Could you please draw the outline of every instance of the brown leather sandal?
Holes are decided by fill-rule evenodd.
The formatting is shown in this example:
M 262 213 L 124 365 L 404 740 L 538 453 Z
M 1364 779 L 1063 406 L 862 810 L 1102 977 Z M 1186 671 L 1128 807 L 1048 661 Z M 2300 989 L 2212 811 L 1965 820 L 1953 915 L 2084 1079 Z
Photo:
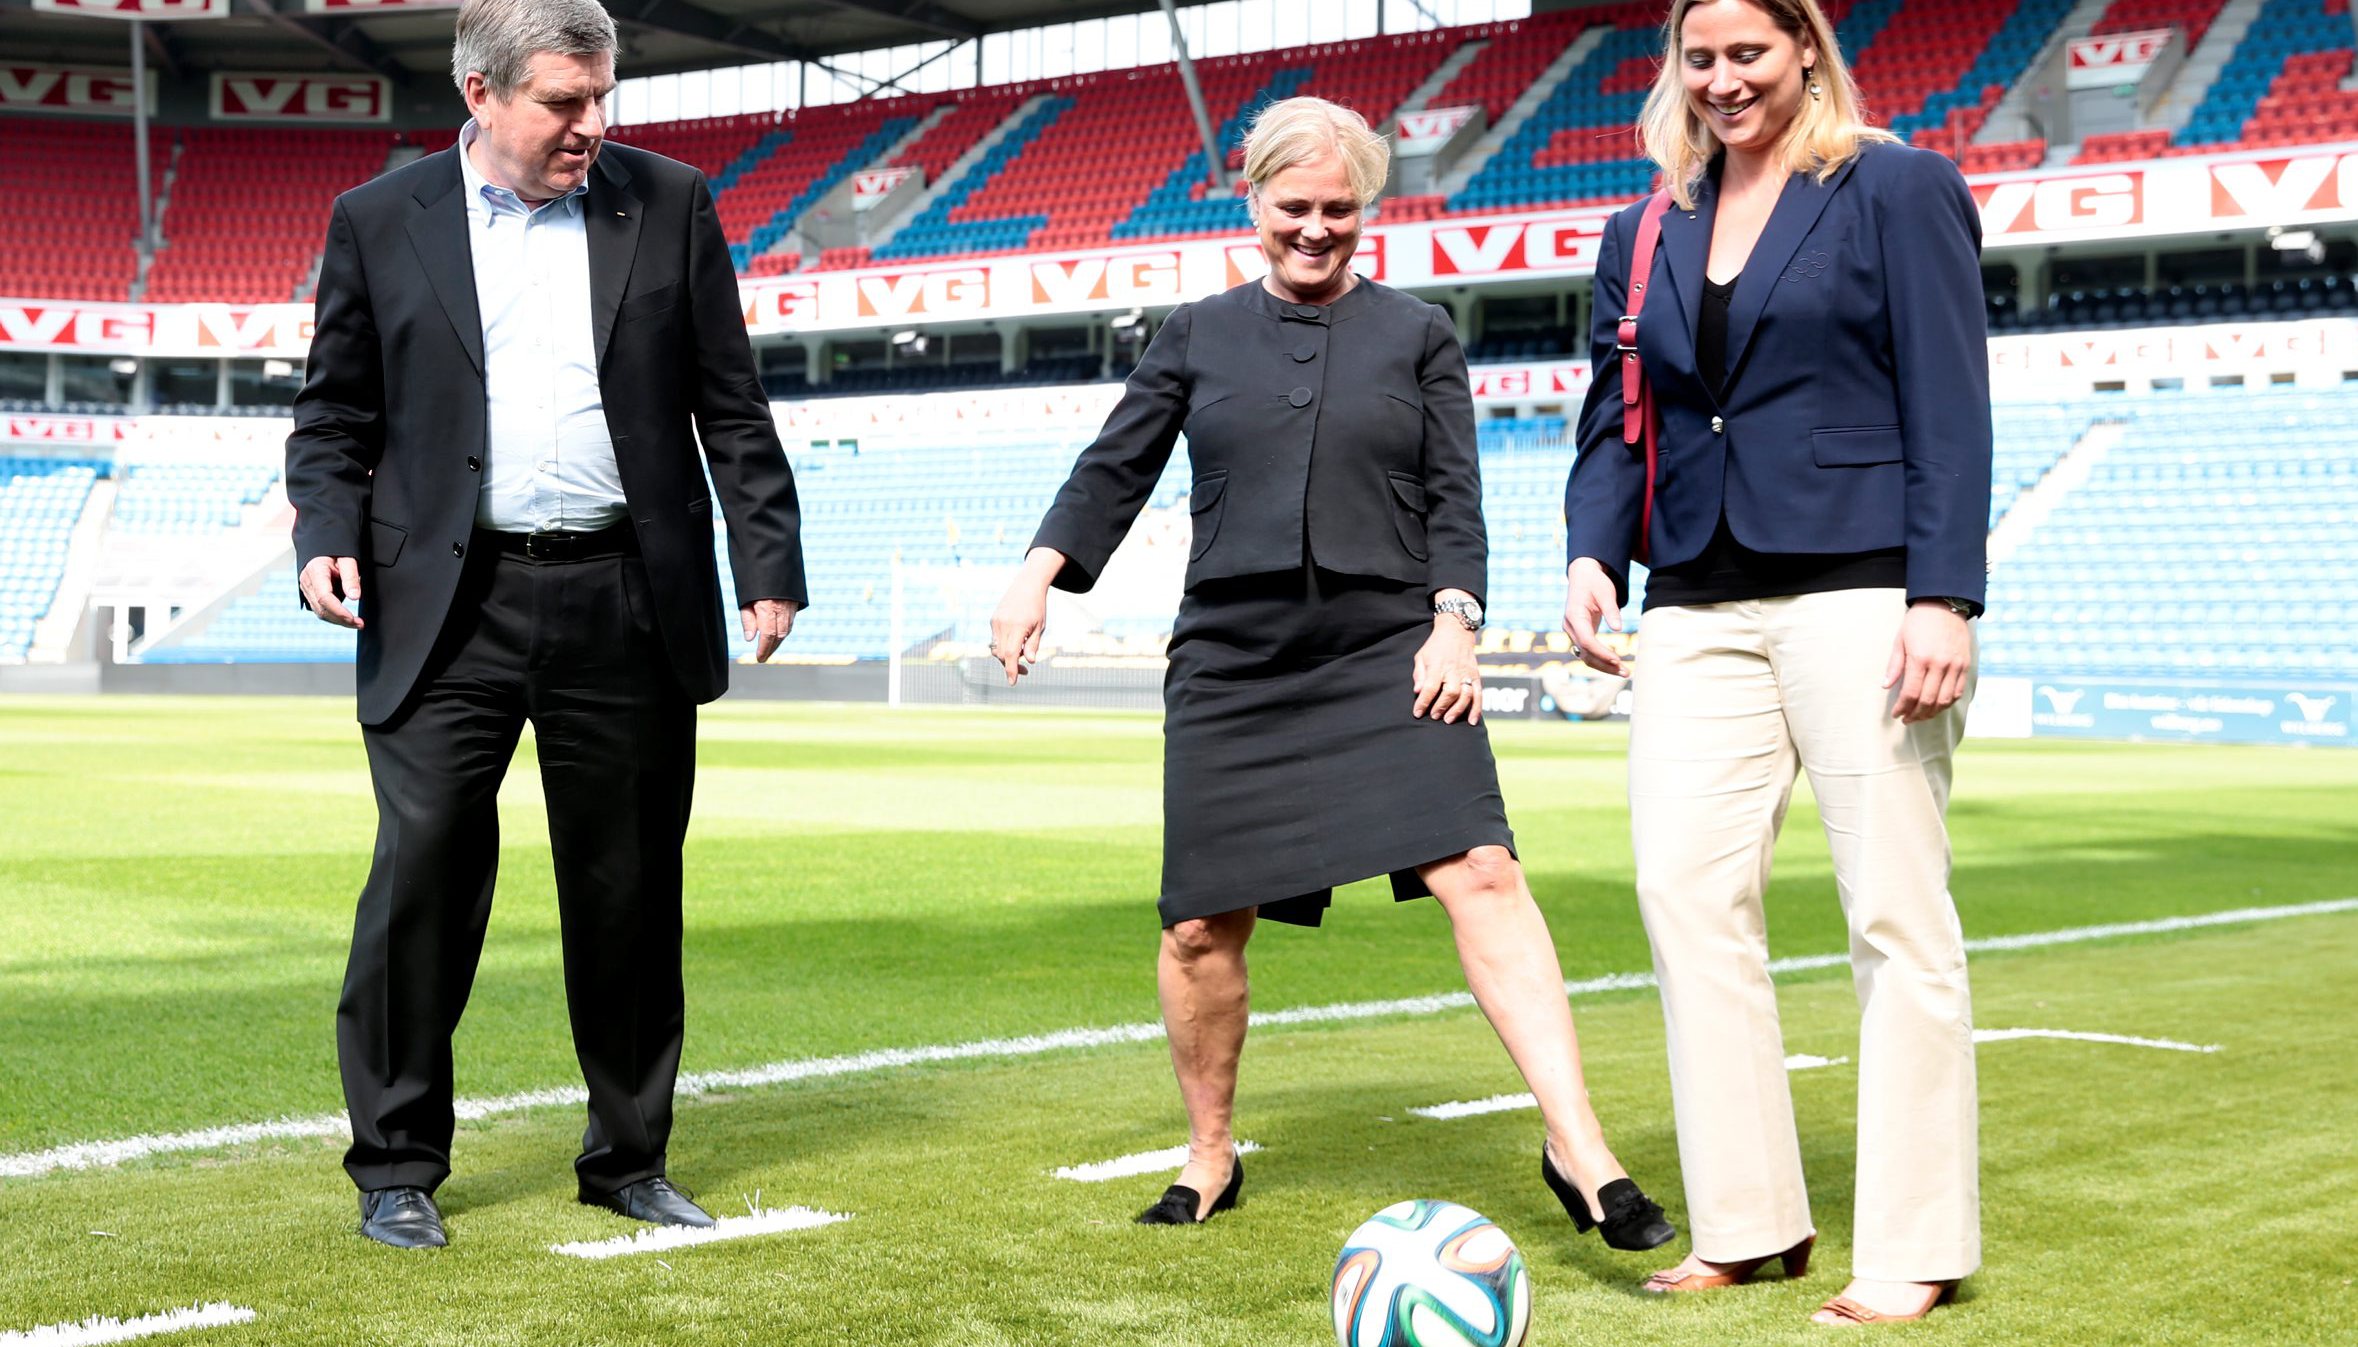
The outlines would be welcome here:
M 1839 1296 L 1824 1303 L 1819 1309 L 1836 1315 L 1836 1325 L 1909 1322 L 1922 1320 L 1935 1308 L 1954 1299 L 1959 1285 L 1955 1280 L 1932 1284 L 1938 1289 L 1921 1309 L 1911 1314 L 1899 1315 L 1884 1314 L 1845 1296 Z
M 1676 1268 L 1653 1272 L 1640 1287 L 1643 1291 L 1660 1294 L 1685 1293 L 1738 1285 L 1748 1282 L 1771 1261 L 1781 1261 L 1787 1279 L 1799 1278 L 1806 1274 L 1815 1239 L 1814 1233 L 1785 1251 L 1726 1265 L 1717 1273 L 1679 1272 Z

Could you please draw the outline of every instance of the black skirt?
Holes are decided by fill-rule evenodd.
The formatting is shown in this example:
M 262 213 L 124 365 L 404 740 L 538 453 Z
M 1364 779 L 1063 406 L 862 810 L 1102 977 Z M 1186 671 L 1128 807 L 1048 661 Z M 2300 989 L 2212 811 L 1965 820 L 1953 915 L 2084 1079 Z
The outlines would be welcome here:
M 1429 895 L 1415 868 L 1485 845 L 1513 846 L 1485 729 L 1413 716 L 1413 658 L 1433 628 L 1428 595 L 1423 587 L 1310 569 L 1208 582 L 1184 595 L 1172 639 L 1165 687 L 1164 866 L 1159 910 L 1163 924 L 1256 907 L 1268 919 L 1317 926 L 1337 885 L 1389 874 L 1396 900 Z

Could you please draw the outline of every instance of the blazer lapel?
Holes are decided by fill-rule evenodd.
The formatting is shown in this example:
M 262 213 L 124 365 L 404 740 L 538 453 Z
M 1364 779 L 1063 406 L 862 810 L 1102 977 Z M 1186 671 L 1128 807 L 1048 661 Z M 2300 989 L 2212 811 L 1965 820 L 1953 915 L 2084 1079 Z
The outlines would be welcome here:
M 584 203 L 596 366 L 602 370 L 620 304 L 629 280 L 641 230 L 642 202 L 630 189 L 628 171 L 611 155 L 599 156 Z
M 1856 163 L 1855 157 L 1822 185 L 1810 171 L 1797 171 L 1789 177 L 1767 223 L 1743 269 L 1730 302 L 1727 371 L 1728 386 L 1732 388 L 1759 319 L 1794 256 Z
M 1707 176 L 1697 185 L 1695 210 L 1686 211 L 1673 204 L 1662 220 L 1661 257 L 1666 265 L 1683 322 L 1687 349 L 1692 352 L 1698 328 L 1703 291 L 1707 276 L 1707 255 L 1710 232 L 1716 209 L 1715 183 Z
M 456 156 L 463 151 L 456 147 L 443 153 L 444 162 L 412 196 L 420 209 L 413 213 L 406 227 L 430 287 L 440 302 L 462 346 L 479 376 L 484 372 L 482 325 L 475 286 L 462 174 Z

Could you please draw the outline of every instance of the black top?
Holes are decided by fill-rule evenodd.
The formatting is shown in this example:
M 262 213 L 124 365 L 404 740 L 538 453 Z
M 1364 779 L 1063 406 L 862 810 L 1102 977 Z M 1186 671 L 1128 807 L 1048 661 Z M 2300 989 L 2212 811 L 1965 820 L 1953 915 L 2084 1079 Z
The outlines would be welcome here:
M 1696 605 L 1863 588 L 1905 587 L 1905 548 L 1858 553 L 1780 554 L 1758 552 L 1743 546 L 1731 533 L 1724 510 L 1711 539 L 1696 558 L 1653 571 L 1646 587 L 1645 607 Z M 1695 336 L 1696 367 L 1716 404 L 1725 401 L 1726 349 L 1729 310 L 1740 276 L 1723 283 L 1705 280 Z
M 1032 541 L 1066 555 L 1056 586 L 1085 592 L 1128 532 L 1183 432 L 1188 442 L 1193 532 L 1185 585 L 1191 591 L 1207 581 L 1301 570 L 1307 563 L 1337 573 L 1484 594 L 1487 561 L 1472 405 L 1463 354 L 1447 310 L 1363 278 L 1328 306 L 1287 303 L 1254 281 L 1175 309 L 1155 335 L 1095 441 L 1083 451 Z

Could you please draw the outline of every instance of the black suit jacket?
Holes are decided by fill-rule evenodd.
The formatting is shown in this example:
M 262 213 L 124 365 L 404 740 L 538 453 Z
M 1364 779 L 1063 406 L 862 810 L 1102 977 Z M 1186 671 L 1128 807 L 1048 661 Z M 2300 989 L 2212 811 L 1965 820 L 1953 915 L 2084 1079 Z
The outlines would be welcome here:
M 356 556 L 363 567 L 363 626 L 357 648 L 359 720 L 375 725 L 393 716 L 410 693 L 454 599 L 477 506 L 486 441 L 483 346 L 457 148 L 428 156 L 341 195 L 334 204 L 317 293 L 315 332 L 286 456 L 298 565 L 320 556 Z M 721 504 L 738 595 L 806 601 L 796 490 L 753 359 L 727 245 L 704 177 L 693 168 L 648 152 L 607 143 L 591 171 L 585 204 L 591 304 L 604 413 L 673 673 L 695 701 L 715 699 L 727 686 L 726 637 L 704 463 Z
M 1446 310 L 1364 279 L 1327 308 L 1283 303 L 1255 281 L 1173 311 L 1152 341 L 1095 441 L 1083 452 L 1031 544 L 1055 548 L 1069 559 L 1054 583 L 1069 590 L 1088 590 L 1126 533 L 1184 431 L 1191 459 L 1193 535 L 1186 583 L 1299 569 L 1308 561 L 1333 571 L 1484 594 L 1486 553 L 1471 399 L 1463 353 Z

